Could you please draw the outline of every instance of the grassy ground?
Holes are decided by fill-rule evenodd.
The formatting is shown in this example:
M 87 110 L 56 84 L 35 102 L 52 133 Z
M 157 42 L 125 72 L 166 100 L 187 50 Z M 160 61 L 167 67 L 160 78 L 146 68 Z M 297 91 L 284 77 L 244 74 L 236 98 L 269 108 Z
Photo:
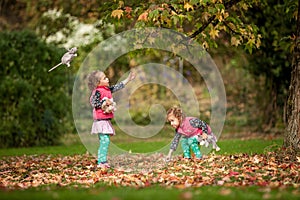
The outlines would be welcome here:
M 80 188 L 76 189 L 72 188 L 72 190 L 63 188 L 56 188 L 54 187 L 49 190 L 32 189 L 21 191 L 11 191 L 1 192 L 1 196 L 0 199 L 7 199 L 11 200 L 18 199 L 30 200 L 39 199 L 74 199 L 91 200 L 95 199 L 120 200 L 137 200 L 142 199 L 146 200 L 161 199 L 174 199 L 172 200 L 180 199 L 185 200 L 193 199 L 197 200 L 202 199 L 221 200 L 219 199 L 228 200 L 242 199 L 240 200 L 276 199 L 295 200 L 300 198 L 290 190 L 280 191 L 281 192 L 275 190 L 267 191 L 262 188 L 256 187 L 237 187 L 204 186 L 199 188 L 178 189 L 174 188 L 163 188 L 157 186 L 139 189 L 128 187 L 112 187 L 98 184 L 95 187 L 87 189 Z
M 255 186 L 241 187 L 204 186 L 202 187 L 182 189 L 173 187 L 167 188 L 154 185 L 153 186 L 138 189 L 130 187 L 118 187 L 105 185 L 98 183 L 89 188 L 63 187 L 52 185 L 24 190 L 14 190 L 10 191 L 0 187 L 0 199 L 86 199 L 112 199 L 116 200 L 127 199 L 151 199 L 155 198 L 164 199 L 228 199 L 287 199 L 291 200 L 295 199 L 299 199 L 299 191 L 288 187 L 284 189 L 273 189 Z M 253 154 L 266 152 L 276 148 L 282 145 L 282 139 L 265 140 L 261 139 L 242 140 L 236 139 L 231 140 L 222 140 L 218 143 L 222 150 L 217 154 L 235 154 L 242 153 Z M 0 149 L 0 157 L 7 156 L 11 156 L 37 154 L 54 154 L 69 155 L 86 153 L 86 148 L 81 144 L 76 142 L 71 144 L 66 144 L 61 146 L 47 147 L 23 148 Z M 165 141 L 160 142 L 139 143 L 137 142 L 131 144 L 118 142 L 119 147 L 136 152 L 151 151 L 154 145 L 165 145 Z
M 225 154 L 246 153 L 251 154 L 258 153 L 262 153 L 273 148 L 278 147 L 282 145 L 283 141 L 282 139 L 264 140 L 256 139 L 246 140 L 242 141 L 238 139 L 234 139 L 230 140 L 223 140 L 218 142 L 218 144 L 222 150 L 216 154 Z M 38 154 L 36 155 L 45 154 L 52 154 L 56 155 L 57 154 L 68 155 L 81 154 L 86 153 L 86 149 L 83 144 L 77 142 L 73 144 L 67 144 L 59 146 L 41 147 L 22 148 L 18 148 L 0 149 L 0 156 L 12 156 L 25 155 L 23 154 L 29 155 Z M 130 150 L 135 153 L 151 152 L 164 146 L 169 143 L 165 141 L 158 141 L 156 142 L 146 142 L 140 143 L 142 142 L 122 143 L 120 142 L 116 143 L 117 146 L 125 150 Z
M 225 154 L 246 153 L 252 154 L 257 153 L 263 153 L 270 148 L 281 146 L 283 141 L 282 139 L 266 140 L 262 140 L 256 139 L 243 141 L 236 139 L 232 139 L 234 140 L 225 140 L 218 142 L 218 144 L 222 150 L 223 151 L 217 152 L 215 153 L 218 154 Z M 116 144 L 121 148 L 126 150 L 130 150 L 133 152 L 141 153 L 146 152 L 150 152 L 154 150 L 164 146 L 166 142 L 153 142 L 148 144 L 146 143 L 122 143 Z

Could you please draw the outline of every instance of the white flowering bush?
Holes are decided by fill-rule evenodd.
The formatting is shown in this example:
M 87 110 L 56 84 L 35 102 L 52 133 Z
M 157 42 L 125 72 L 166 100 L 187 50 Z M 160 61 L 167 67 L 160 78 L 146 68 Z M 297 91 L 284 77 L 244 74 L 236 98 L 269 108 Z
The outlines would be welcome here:
M 102 41 L 104 33 L 108 35 L 114 35 L 114 26 L 111 24 L 104 24 L 102 20 L 99 20 L 92 24 L 88 24 L 81 22 L 75 17 L 68 14 L 63 13 L 62 10 L 52 9 L 44 13 L 37 26 L 36 31 L 47 43 L 53 43 L 66 48 L 70 48 L 74 46 L 80 47 L 81 46 L 86 46 L 95 42 Z

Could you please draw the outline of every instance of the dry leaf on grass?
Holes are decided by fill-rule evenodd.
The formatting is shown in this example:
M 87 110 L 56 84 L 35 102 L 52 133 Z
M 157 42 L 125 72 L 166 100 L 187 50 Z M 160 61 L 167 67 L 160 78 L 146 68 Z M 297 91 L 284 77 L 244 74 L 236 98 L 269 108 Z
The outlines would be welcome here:
M 86 154 L 82 155 L 65 156 L 55 155 L 40 155 L 4 157 L 0 161 L 0 188 L 9 189 L 23 189 L 45 185 L 54 184 L 60 186 L 91 186 L 98 182 L 104 183 L 117 186 L 146 187 L 156 184 L 163 186 L 180 188 L 193 187 L 199 187 L 205 185 L 240 186 L 247 186 L 256 185 L 265 188 L 278 188 L 293 187 L 298 191 L 300 186 L 299 173 L 300 162 L 289 162 L 288 159 L 279 159 L 275 153 L 271 152 L 267 154 L 257 155 L 240 154 L 236 155 L 210 155 L 205 159 L 198 161 L 191 160 L 187 161 L 180 156 L 175 158 L 173 162 L 165 163 L 163 159 L 165 155 L 159 154 L 152 154 L 148 155 L 140 154 L 126 154 L 108 158 L 113 167 L 110 169 L 97 169 L 94 157 Z M 229 192 L 225 190 L 221 193 L 225 196 Z

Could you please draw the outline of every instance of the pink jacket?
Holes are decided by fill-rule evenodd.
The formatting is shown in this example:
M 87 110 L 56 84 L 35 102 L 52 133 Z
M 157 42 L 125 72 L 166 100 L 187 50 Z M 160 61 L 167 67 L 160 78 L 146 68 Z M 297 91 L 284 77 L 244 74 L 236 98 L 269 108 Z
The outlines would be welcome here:
M 193 117 L 185 117 L 181 123 L 181 124 L 176 131 L 181 134 L 187 137 L 190 137 L 198 135 L 202 135 L 203 132 L 201 128 L 196 128 L 191 125 L 190 122 L 191 119 L 196 119 Z M 207 131 L 209 135 L 211 133 L 211 129 L 207 124 Z
M 96 93 L 100 93 L 100 97 L 96 97 L 98 100 L 95 101 L 100 101 L 102 105 L 101 99 L 102 101 L 104 97 L 106 97 L 110 99 L 112 99 L 112 93 L 109 87 L 103 86 L 98 86 L 92 93 L 91 98 L 90 96 L 90 101 L 92 105 L 96 102 L 93 102 L 93 98 L 95 98 Z M 102 109 L 100 107 L 94 106 L 93 107 L 93 118 L 94 120 L 107 119 L 112 119 L 114 116 L 113 112 L 111 113 L 104 113 Z

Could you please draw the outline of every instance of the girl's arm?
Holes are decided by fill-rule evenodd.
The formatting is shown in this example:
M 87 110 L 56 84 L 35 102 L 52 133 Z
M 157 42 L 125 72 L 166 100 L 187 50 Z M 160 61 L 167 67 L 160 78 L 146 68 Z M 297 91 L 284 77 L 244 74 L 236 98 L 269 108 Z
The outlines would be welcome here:
M 176 152 L 177 146 L 178 148 L 179 141 L 181 137 L 181 134 L 177 132 L 176 132 L 174 137 L 171 143 L 169 152 L 166 158 L 166 161 L 170 161 L 172 156 L 172 154 L 175 150 Z
M 126 85 L 122 82 L 119 83 L 115 85 L 109 86 L 109 90 L 110 89 L 112 93 L 124 88 L 125 86 Z
M 105 100 L 101 99 L 103 100 L 100 100 L 101 94 L 97 89 L 94 94 L 91 96 L 90 101 L 90 102 L 92 106 L 93 107 L 97 109 L 100 109 L 102 105 Z
M 189 121 L 192 127 L 196 128 L 200 128 L 201 129 L 203 133 L 202 134 L 203 139 L 206 139 L 207 138 L 208 130 L 207 124 L 203 121 L 197 118 L 193 118 L 195 119 L 192 119 Z
M 134 72 L 130 72 L 127 78 L 119 83 L 115 85 L 109 87 L 112 93 L 124 88 L 126 84 L 133 80 L 135 78 L 135 74 Z

